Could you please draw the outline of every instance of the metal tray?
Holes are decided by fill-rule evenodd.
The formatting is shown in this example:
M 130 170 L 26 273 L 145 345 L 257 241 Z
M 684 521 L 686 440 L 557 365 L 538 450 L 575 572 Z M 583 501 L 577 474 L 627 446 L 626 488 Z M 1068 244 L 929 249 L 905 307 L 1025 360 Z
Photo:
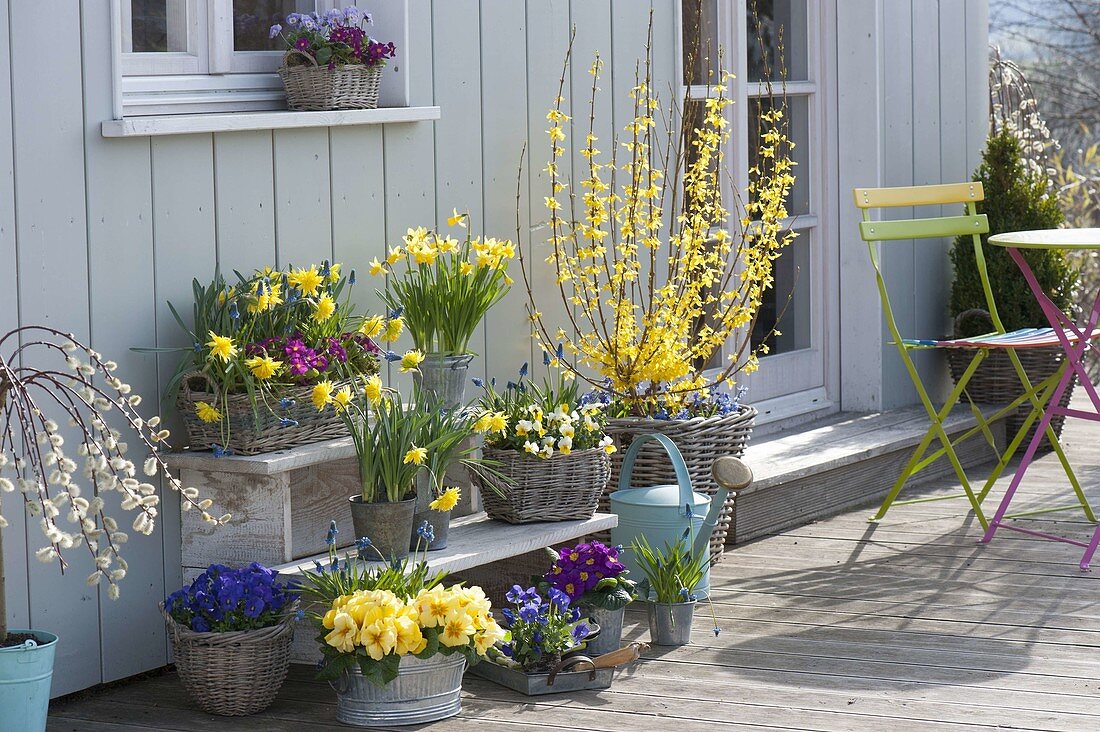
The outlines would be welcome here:
M 609 688 L 613 680 L 614 668 L 595 669 L 590 658 L 583 656 L 574 656 L 563 661 L 559 668 L 549 673 L 528 673 L 496 664 L 491 661 L 485 660 L 469 669 L 471 673 L 529 696 L 588 690 L 599 690 Z M 581 670 L 566 670 L 580 665 Z

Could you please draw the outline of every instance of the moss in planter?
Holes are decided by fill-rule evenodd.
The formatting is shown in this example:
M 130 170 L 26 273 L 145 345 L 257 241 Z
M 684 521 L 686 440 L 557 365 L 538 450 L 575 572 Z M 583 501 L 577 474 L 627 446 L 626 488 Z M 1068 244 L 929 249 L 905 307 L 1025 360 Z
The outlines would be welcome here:
M 982 247 L 997 308 L 1004 327 L 1009 330 L 1047 325 L 1042 312 L 1022 275 L 1005 248 L 988 245 L 988 237 L 993 234 L 1014 231 L 1058 228 L 1065 220 L 1055 197 L 1048 194 L 1048 183 L 1043 177 L 1027 173 L 1022 161 L 1019 143 L 1010 133 L 1004 131 L 990 136 L 981 164 L 972 178 L 983 183 L 985 200 L 977 204 L 977 212 L 987 214 L 991 233 L 982 236 Z M 950 312 L 953 319 L 970 310 L 987 310 L 987 305 L 976 263 L 971 235 L 956 238 L 950 253 L 955 275 L 950 294 Z M 1066 310 L 1071 304 L 1071 291 L 1077 275 L 1063 252 L 1051 250 L 1030 250 L 1023 253 L 1040 284 L 1058 307 Z M 970 314 L 959 320 L 956 337 L 970 337 L 991 331 L 989 320 Z

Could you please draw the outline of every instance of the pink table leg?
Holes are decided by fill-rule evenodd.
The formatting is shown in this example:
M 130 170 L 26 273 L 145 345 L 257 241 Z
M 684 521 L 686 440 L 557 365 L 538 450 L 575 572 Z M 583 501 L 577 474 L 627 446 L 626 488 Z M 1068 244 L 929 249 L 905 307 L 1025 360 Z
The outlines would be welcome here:
M 999 527 L 1016 492 L 1054 415 L 1059 413 L 1100 422 L 1100 398 L 1081 362 L 1088 347 L 1088 334 L 1092 333 L 1100 319 L 1100 291 L 1095 298 L 1085 327 L 1082 331 L 1053 303 L 1043 290 L 1022 254 L 1015 247 L 1007 250 L 1019 267 L 1043 312 L 1058 337 L 1067 360 L 1066 369 L 1054 392 L 1047 401 L 1047 406 L 1009 487 L 980 542 L 989 542 Z M 1078 410 L 1063 410 L 1058 403 L 1076 375 L 1093 403 L 1096 414 L 1085 413 Z M 1100 544 L 1100 526 L 1097 527 L 1089 544 L 1041 532 L 1005 525 L 1005 528 L 1040 537 L 1084 547 L 1086 551 L 1080 563 L 1081 570 L 1087 570 L 1093 556 Z M 1078 339 L 1075 346 L 1067 332 Z

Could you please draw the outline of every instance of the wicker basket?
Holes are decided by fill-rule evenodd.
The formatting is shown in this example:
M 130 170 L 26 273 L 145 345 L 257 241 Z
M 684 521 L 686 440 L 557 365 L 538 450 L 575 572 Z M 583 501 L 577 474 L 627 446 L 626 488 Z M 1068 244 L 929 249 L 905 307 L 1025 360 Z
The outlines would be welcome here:
M 711 473 L 712 463 L 716 458 L 727 455 L 742 456 L 753 428 L 757 409 L 743 404 L 736 413 L 725 416 L 703 417 L 681 420 L 667 420 L 640 418 L 612 419 L 607 423 L 607 431 L 615 440 L 618 450 L 612 457 L 611 491 L 617 489 L 623 454 L 635 437 L 651 433 L 662 433 L 673 440 L 684 458 L 695 491 L 712 497 L 719 491 Z M 676 482 L 675 472 L 665 452 L 657 442 L 642 447 L 634 466 L 632 480 L 634 487 L 672 483 Z M 730 493 L 710 537 L 711 563 L 720 562 L 733 517 L 735 495 Z M 609 510 L 609 490 L 600 500 L 600 510 Z M 596 536 L 603 541 L 609 541 L 609 533 Z
M 361 109 L 377 109 L 383 67 L 379 65 L 357 65 L 319 66 L 313 57 L 296 51 L 290 51 L 287 56 L 295 54 L 309 60 L 310 65 L 287 65 L 285 61 L 278 71 L 286 92 L 288 107 L 293 110 L 314 111 Z
M 209 450 L 213 444 L 219 444 L 239 455 L 254 455 L 347 436 L 347 429 L 335 410 L 316 411 L 311 402 L 312 386 L 293 386 L 280 393 L 280 398 L 285 397 L 293 400 L 294 405 L 284 410 L 277 402 L 269 409 L 261 402 L 255 410 L 247 394 L 229 394 L 223 399 L 207 376 L 200 372 L 191 372 L 182 379 L 176 405 L 187 429 L 189 444 L 193 449 Z M 207 423 L 198 418 L 195 407 L 200 402 L 216 405 L 223 415 L 222 422 Z M 296 421 L 298 426 L 285 426 L 280 422 L 284 418 Z M 337 389 L 352 382 L 342 381 L 335 384 Z M 226 420 L 228 420 L 228 439 L 224 445 Z
M 610 475 L 610 459 L 601 448 L 581 450 L 565 455 L 558 453 L 549 458 L 542 459 L 509 450 L 501 450 L 485 447 L 482 453 L 496 471 L 511 479 L 511 484 L 487 472 L 478 476 L 483 504 L 490 518 L 516 524 L 584 519 L 590 518 L 595 511 Z
M 971 401 L 977 404 L 997 405 L 1010 403 L 1024 392 L 1021 383 L 1006 350 L 992 350 L 978 367 L 969 382 L 966 391 Z M 1055 373 L 1061 365 L 1065 354 L 1059 346 L 1015 349 L 1021 364 L 1033 386 Z M 953 382 L 957 382 L 971 362 L 977 349 L 969 348 L 946 348 L 949 368 Z M 1026 402 L 1007 416 L 1005 422 L 1007 439 L 1012 440 L 1032 409 L 1030 402 Z M 1056 434 L 1060 437 L 1065 419 L 1065 415 L 1055 415 L 1050 422 Z M 1060 401 L 1060 406 L 1068 407 L 1075 384 L 1074 380 L 1065 391 Z M 1037 424 L 1033 423 L 1020 447 L 1025 449 L 1034 435 Z M 1047 451 L 1052 448 L 1045 436 L 1039 446 L 1039 450 Z
M 289 616 L 279 624 L 257 630 L 222 632 L 196 632 L 179 624 L 168 614 L 164 613 L 172 643 L 175 663 L 181 681 L 194 703 L 208 713 L 226 716 L 242 716 L 256 713 L 268 707 L 274 700 L 288 672 L 293 629 Z

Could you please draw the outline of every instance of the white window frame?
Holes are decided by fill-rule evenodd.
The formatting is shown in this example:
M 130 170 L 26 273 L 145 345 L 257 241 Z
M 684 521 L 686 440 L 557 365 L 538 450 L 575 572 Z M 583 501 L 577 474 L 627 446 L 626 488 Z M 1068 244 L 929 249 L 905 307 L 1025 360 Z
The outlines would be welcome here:
M 275 72 L 283 55 L 276 51 L 234 51 L 232 0 L 184 0 L 187 14 L 188 48 L 186 52 L 132 53 L 130 0 L 110 0 L 114 56 L 112 60 L 115 85 L 111 116 L 117 120 L 138 116 L 261 111 L 285 109 L 286 103 L 281 81 Z M 388 0 L 370 11 L 375 19 L 375 35 L 396 41 L 400 53 L 412 54 L 408 41 L 407 2 Z M 380 106 L 399 107 L 408 106 L 408 76 L 405 59 L 401 55 L 383 88 Z M 316 11 L 322 13 L 341 4 L 341 0 L 314 0 Z
M 799 276 L 810 276 L 810 347 L 762 357 L 760 370 L 750 375 L 740 375 L 737 382 L 749 388 L 749 397 L 764 413 L 773 412 L 769 421 L 807 412 L 833 408 L 831 370 L 835 368 L 836 356 L 831 325 L 835 290 L 829 283 L 836 279 L 826 217 L 826 177 L 824 172 L 827 153 L 824 126 L 826 74 L 822 33 L 824 15 L 830 12 L 817 0 L 807 0 L 807 79 L 792 80 L 785 85 L 788 98 L 806 98 L 808 110 L 808 165 L 799 167 L 795 174 L 808 180 L 809 213 L 792 217 L 786 222 L 800 233 L 798 244 L 809 247 L 810 271 Z M 726 154 L 735 174 L 722 194 L 732 201 L 734 184 L 743 192 L 748 186 L 749 130 L 747 115 L 750 100 L 764 96 L 767 89 L 763 83 L 748 81 L 745 43 L 755 42 L 748 27 L 746 0 L 724 2 L 718 0 L 718 44 L 726 49 L 727 64 L 735 74 L 730 93 L 736 104 L 729 106 L 731 138 Z M 708 86 L 684 84 L 681 76 L 681 93 L 689 99 L 705 99 L 709 93 Z M 684 48 L 679 48 L 679 69 L 683 70 Z M 722 371 L 722 365 L 708 372 L 713 377 Z M 721 364 L 725 364 L 730 352 L 724 352 Z M 676 20 L 683 22 L 683 11 Z

